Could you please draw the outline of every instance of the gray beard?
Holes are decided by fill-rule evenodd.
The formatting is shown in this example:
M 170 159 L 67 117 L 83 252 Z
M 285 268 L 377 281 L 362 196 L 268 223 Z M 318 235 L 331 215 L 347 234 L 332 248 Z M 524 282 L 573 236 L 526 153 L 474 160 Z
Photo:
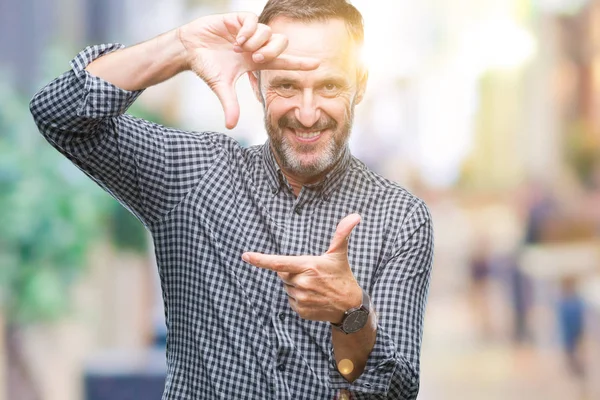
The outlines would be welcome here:
M 325 172 L 334 166 L 347 146 L 351 132 L 354 114 L 354 103 L 349 110 L 347 117 L 346 115 L 344 126 L 333 128 L 333 140 L 329 141 L 318 157 L 309 163 L 303 162 L 297 154 L 308 153 L 313 147 L 309 145 L 301 145 L 295 148 L 283 133 L 283 131 L 286 127 L 306 129 L 306 127 L 298 126 L 300 124 L 294 119 L 290 124 L 282 123 L 283 117 L 275 127 L 265 111 L 265 125 L 271 144 L 273 151 L 275 152 L 281 168 L 295 175 L 303 177 L 312 177 L 317 176 Z M 342 133 L 340 136 L 340 128 Z M 313 126 L 318 126 L 318 123 Z

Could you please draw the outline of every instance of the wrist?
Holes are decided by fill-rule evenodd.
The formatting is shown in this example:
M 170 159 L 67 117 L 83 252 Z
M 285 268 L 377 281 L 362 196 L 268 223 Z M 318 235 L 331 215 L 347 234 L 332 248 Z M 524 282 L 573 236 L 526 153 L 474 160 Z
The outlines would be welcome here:
M 181 29 L 184 27 L 180 27 L 168 32 L 164 36 L 158 38 L 164 40 L 164 42 L 159 44 L 166 52 L 166 57 L 172 61 L 174 69 L 178 72 L 190 70 L 189 54 L 181 38 Z
M 354 308 L 360 307 L 362 303 L 363 299 L 363 291 L 361 287 L 356 283 L 351 290 L 347 291 L 344 295 L 343 301 L 341 304 L 341 308 L 343 314 L 348 310 Z
M 335 328 L 347 334 L 351 333 L 355 333 L 363 329 L 368 323 L 371 318 L 371 303 L 370 298 L 366 291 L 359 288 L 361 297 L 359 301 L 351 303 L 354 305 L 346 309 L 338 321 L 330 321 L 331 325 Z

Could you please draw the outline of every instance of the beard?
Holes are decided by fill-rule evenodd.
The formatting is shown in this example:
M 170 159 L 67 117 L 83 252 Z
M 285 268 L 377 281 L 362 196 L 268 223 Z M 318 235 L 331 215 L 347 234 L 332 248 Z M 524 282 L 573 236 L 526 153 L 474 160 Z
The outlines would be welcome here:
M 300 123 L 294 115 L 293 111 L 281 117 L 275 124 L 269 114 L 265 110 L 265 125 L 272 148 L 279 162 L 282 169 L 300 177 L 309 178 L 317 176 L 331 169 L 339 159 L 348 144 L 354 117 L 354 103 L 347 110 L 342 126 L 322 111 L 322 117 L 311 127 L 307 127 Z M 285 128 L 294 130 L 315 131 L 331 130 L 331 137 L 327 143 L 309 144 L 293 143 L 284 132 Z

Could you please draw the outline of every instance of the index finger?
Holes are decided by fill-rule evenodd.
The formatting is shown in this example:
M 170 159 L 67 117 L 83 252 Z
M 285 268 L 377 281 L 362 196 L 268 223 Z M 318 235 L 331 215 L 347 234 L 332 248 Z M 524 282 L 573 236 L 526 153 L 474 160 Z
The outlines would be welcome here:
M 289 256 L 271 255 L 251 252 L 247 252 L 242 255 L 243 260 L 257 267 L 271 270 L 277 272 L 285 272 L 295 274 L 302 273 L 306 268 L 303 266 L 304 262 L 303 258 L 298 256 Z
M 320 64 L 320 60 L 315 58 L 294 56 L 282 54 L 277 57 L 271 61 L 260 65 L 260 69 L 269 70 L 302 70 L 307 71 L 316 69 Z

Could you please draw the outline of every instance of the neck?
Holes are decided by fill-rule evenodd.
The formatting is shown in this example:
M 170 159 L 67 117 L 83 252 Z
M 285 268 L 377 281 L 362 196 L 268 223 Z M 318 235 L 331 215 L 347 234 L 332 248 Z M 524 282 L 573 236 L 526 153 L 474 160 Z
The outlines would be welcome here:
M 278 161 L 279 165 L 283 174 L 292 188 L 295 195 L 298 196 L 301 190 L 304 185 L 316 183 L 323 179 L 326 175 L 331 169 L 331 167 L 324 171 L 316 175 L 312 176 L 306 176 L 298 175 L 284 169 Z
M 295 196 L 298 196 L 304 184 L 308 183 L 309 182 L 304 182 L 301 180 L 296 179 L 294 176 L 289 174 L 282 170 L 283 173 L 291 187 Z
M 292 188 L 295 195 L 298 196 L 303 186 L 306 185 L 316 183 L 325 177 L 328 172 L 332 169 L 335 164 L 328 168 L 324 171 L 316 175 L 308 176 L 299 175 L 292 172 L 284 168 L 276 155 L 275 154 L 275 159 L 281 170 L 283 174 Z
M 302 175 L 294 173 L 288 170 L 282 166 L 282 163 L 279 158 L 277 152 L 271 149 L 272 153 L 274 156 L 275 160 L 291 187 L 295 195 L 298 196 L 301 190 L 304 185 L 313 184 L 318 182 L 324 178 L 335 166 L 339 162 L 341 155 L 339 155 L 337 159 L 332 165 L 322 172 L 315 175 Z

